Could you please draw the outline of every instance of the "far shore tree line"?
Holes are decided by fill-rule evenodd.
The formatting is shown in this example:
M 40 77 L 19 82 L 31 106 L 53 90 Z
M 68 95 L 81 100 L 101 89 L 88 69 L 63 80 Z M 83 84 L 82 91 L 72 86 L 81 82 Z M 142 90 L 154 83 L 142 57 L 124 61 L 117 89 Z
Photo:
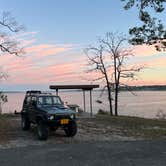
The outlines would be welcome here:
M 89 63 L 88 72 L 92 72 L 95 76 L 94 81 L 104 80 L 105 84 L 104 91 L 106 88 L 108 96 L 109 106 L 110 115 L 118 116 L 118 97 L 119 91 L 121 86 L 128 87 L 127 85 L 122 82 L 125 80 L 132 80 L 136 78 L 138 72 L 144 69 L 144 66 L 136 65 L 128 65 L 127 63 L 129 57 L 133 56 L 132 50 L 126 47 L 129 43 L 132 45 L 139 45 L 143 44 L 152 45 L 159 51 L 166 51 L 166 30 L 161 20 L 153 16 L 149 11 L 153 10 L 157 14 L 164 12 L 164 5 L 166 0 L 119 0 L 125 3 L 124 8 L 126 10 L 133 8 L 138 8 L 138 18 L 140 21 L 140 26 L 133 27 L 129 29 L 129 33 L 130 37 L 128 39 L 125 35 L 118 33 L 114 33 L 110 32 L 106 33 L 105 37 L 98 40 L 98 46 L 89 46 L 85 51 L 87 55 Z M 1 55 L 5 55 L 5 53 L 17 56 L 23 54 L 23 49 L 19 47 L 19 43 L 11 38 L 12 35 L 19 32 L 23 30 L 23 26 L 22 26 L 13 18 L 9 12 L 4 12 L 0 21 L 1 30 L 0 31 L 0 47 Z M 2 112 L 1 105 L 7 101 L 7 96 L 0 92 L 0 113 Z M 7 74 L 0 70 L 0 80 L 7 78 Z M 114 103 L 114 111 L 113 108 L 113 101 Z

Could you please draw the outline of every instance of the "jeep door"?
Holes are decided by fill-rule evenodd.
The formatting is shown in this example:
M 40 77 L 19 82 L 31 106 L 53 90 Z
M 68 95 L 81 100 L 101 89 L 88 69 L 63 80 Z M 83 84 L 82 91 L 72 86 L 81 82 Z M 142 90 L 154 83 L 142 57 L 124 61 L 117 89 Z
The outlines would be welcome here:
M 28 117 L 29 115 L 29 106 L 31 101 L 31 97 L 30 96 L 26 96 L 24 100 L 22 110 L 23 112 L 27 113 Z
M 36 119 L 36 115 L 37 109 L 36 111 L 37 108 L 35 104 L 33 103 L 37 103 L 37 97 L 36 96 L 32 96 L 31 99 L 29 110 L 30 120 L 31 121 L 35 123 Z

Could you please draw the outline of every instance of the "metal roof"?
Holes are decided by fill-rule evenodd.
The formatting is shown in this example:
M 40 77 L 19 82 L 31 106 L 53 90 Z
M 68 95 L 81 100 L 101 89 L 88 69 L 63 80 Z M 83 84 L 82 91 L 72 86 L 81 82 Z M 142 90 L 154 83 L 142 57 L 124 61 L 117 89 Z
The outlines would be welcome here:
M 78 89 L 87 90 L 91 90 L 95 88 L 99 88 L 99 85 L 50 85 L 49 88 L 52 89 L 57 89 L 55 90 L 62 89 Z

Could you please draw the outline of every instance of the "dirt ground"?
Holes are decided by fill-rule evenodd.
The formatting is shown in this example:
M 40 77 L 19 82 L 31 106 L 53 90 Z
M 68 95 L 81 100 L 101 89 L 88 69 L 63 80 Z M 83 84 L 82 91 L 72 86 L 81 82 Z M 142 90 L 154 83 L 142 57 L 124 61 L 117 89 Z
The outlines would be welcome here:
M 32 125 L 30 131 L 22 131 L 20 124 L 20 116 L 0 116 L 0 163 L 4 166 L 10 166 L 14 164 L 20 166 L 36 166 L 40 165 L 43 166 L 48 165 L 52 166 L 57 165 L 84 165 L 113 165 L 118 166 L 122 165 L 131 166 L 135 165 L 150 166 L 154 165 L 165 166 L 166 162 L 165 142 L 166 138 L 166 125 L 165 121 L 152 120 L 130 117 L 116 117 L 104 116 L 92 118 L 81 118 L 77 120 L 78 128 L 78 134 L 73 138 L 69 138 L 65 136 L 64 131 L 58 130 L 55 132 L 50 132 L 49 137 L 47 141 L 38 141 L 36 134 L 36 127 Z M 160 138 L 162 140 L 156 140 Z
M 79 117 L 77 121 L 78 127 L 78 131 L 75 137 L 71 138 L 66 137 L 64 132 L 61 128 L 56 131 L 50 131 L 48 141 L 38 141 L 36 134 L 36 126 L 31 126 L 30 131 L 23 131 L 20 124 L 21 120 L 20 115 L 8 115 L 6 116 L 0 116 L 0 148 L 17 147 L 22 147 L 30 145 L 37 145 L 54 144 L 71 143 L 92 142 L 96 142 L 101 141 L 105 142 L 110 141 L 124 141 L 147 140 L 166 140 L 166 125 L 165 121 L 158 120 L 154 120 L 132 117 L 118 117 L 102 116 L 91 118 Z
M 0 133 L 0 148 L 16 147 L 32 145 L 37 145 L 48 144 L 53 143 L 51 144 L 66 143 L 78 143 L 82 142 L 109 141 L 119 141 L 132 140 L 136 140 L 135 138 L 122 135 L 121 131 L 117 129 L 113 128 L 112 129 L 110 125 L 103 124 L 98 122 L 97 119 L 93 118 L 92 119 L 88 118 L 78 119 L 77 121 L 78 127 L 78 131 L 77 135 L 73 138 L 69 138 L 65 136 L 65 134 L 63 130 L 59 129 L 56 131 L 52 131 L 49 133 L 49 137 L 47 141 L 40 141 L 37 139 L 36 132 L 36 127 L 34 126 L 31 127 L 30 131 L 22 131 L 20 124 L 21 120 L 19 116 L 8 116 L 10 117 L 5 117 L 5 121 L 1 123 L 3 123 L 4 127 L 1 126 Z M 3 121 L 2 118 L 1 121 Z

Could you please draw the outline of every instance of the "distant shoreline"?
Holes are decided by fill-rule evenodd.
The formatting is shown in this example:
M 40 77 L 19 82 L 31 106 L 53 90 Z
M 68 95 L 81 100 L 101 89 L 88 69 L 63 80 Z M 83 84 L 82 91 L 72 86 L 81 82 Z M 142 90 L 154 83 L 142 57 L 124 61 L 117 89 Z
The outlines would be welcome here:
M 129 90 L 136 91 L 166 91 L 166 85 L 145 85 L 143 86 L 134 86 L 120 87 L 120 91 L 125 91 Z
M 120 91 L 166 91 L 166 85 L 145 85 L 141 86 L 129 86 L 123 87 L 125 86 L 120 87 Z M 17 91 L 3 91 L 1 92 L 8 93 L 24 93 L 27 91 L 19 91 L 15 90 Z M 75 89 L 77 90 L 60 90 L 60 92 L 76 92 L 78 91 L 79 92 L 83 90 L 79 90 Z M 102 91 L 101 87 L 100 89 L 94 89 L 94 91 Z M 55 93 L 55 91 L 49 90 L 51 91 L 47 91 L 45 92 L 50 92 Z

